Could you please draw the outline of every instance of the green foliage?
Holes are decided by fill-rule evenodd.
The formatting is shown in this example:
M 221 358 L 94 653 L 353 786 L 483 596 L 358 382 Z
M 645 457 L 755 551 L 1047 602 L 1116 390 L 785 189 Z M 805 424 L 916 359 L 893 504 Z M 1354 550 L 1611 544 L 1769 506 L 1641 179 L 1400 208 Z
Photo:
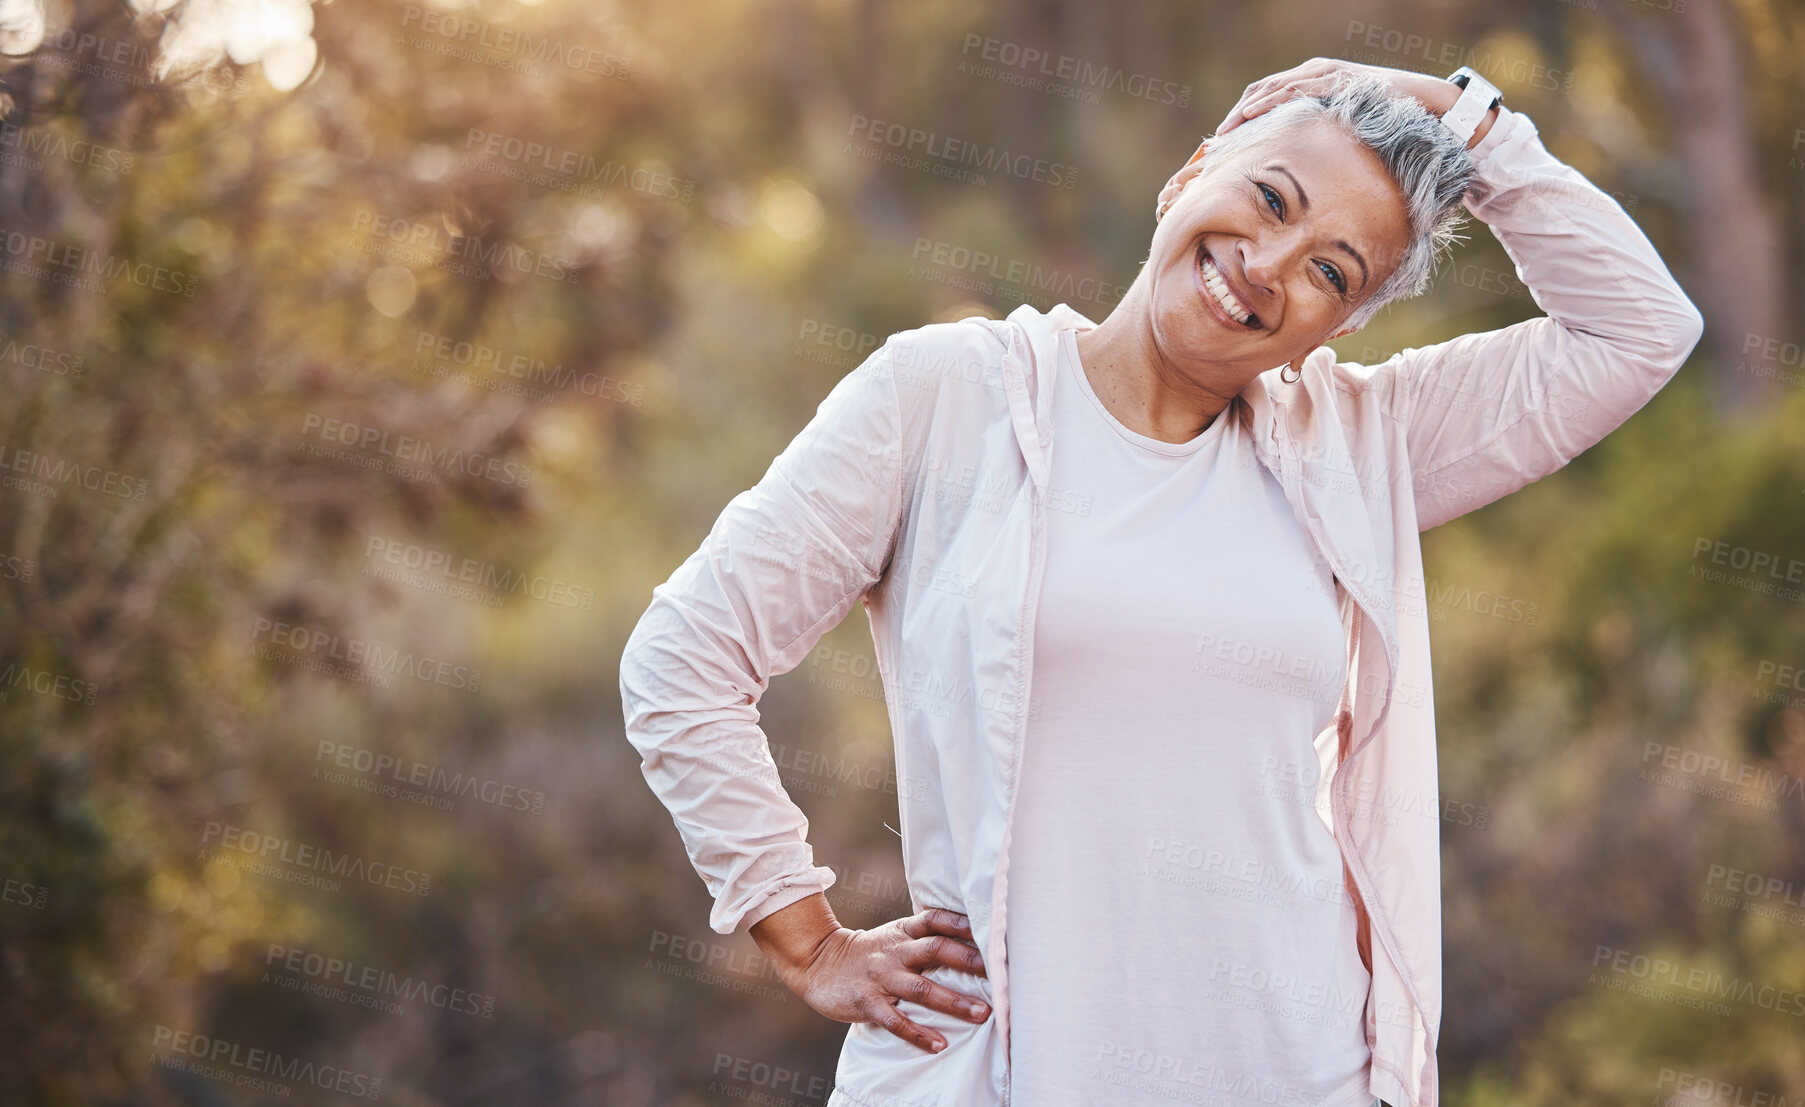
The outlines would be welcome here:
M 280 91 L 259 64 L 214 57 L 207 78 L 148 80 L 158 45 L 200 12 L 78 0 L 68 22 L 126 50 L 57 44 L 0 59 L 0 108 L 19 143 L 0 147 L 0 363 L 0 565 L 0 1102 L 260 1102 L 284 1097 L 175 1067 L 165 1033 L 188 1032 L 378 1076 L 391 1102 L 714 1103 L 710 1069 L 722 1052 L 831 1077 L 842 1033 L 760 972 L 750 940 L 707 931 L 708 898 L 621 733 L 615 661 L 634 620 L 733 494 L 754 482 L 837 380 L 888 334 L 930 321 L 1063 301 L 1101 320 L 1144 257 L 1158 188 L 1255 78 L 1348 47 L 1349 25 L 1306 8 L 1092 10 L 1046 4 L 485 4 L 456 14 L 479 33 L 452 52 L 431 5 L 343 2 L 312 7 L 315 71 Z M 1700 576 L 1722 547 L 1805 559 L 1805 377 L 1762 378 L 1726 356 L 1709 343 L 1643 412 L 1557 475 L 1426 536 L 1444 799 L 1484 820 L 1446 819 L 1444 1091 L 1458 1107 L 1666 1099 L 1681 1073 L 1796 1100 L 1805 1095 L 1794 1017 L 1743 1002 L 1722 1016 L 1593 983 L 1599 946 L 1786 989 L 1805 988 L 1799 909 L 1725 892 L 1714 866 L 1805 885 L 1805 798 L 1759 791 L 1805 778 L 1805 696 L 1774 675 L 1805 664 L 1805 603 Z M 1503 5 L 1477 21 L 1385 3 L 1360 19 L 1574 73 L 1571 91 L 1507 87 L 1559 155 L 1623 196 L 1684 281 L 1725 219 L 1679 141 L 1682 108 L 1648 60 L 1703 34 L 1679 12 Z M 761 704 L 774 745 L 881 770 L 891 762 L 885 714 L 871 670 L 869 631 L 855 616 Z M 844 921 L 863 926 L 906 911 L 894 793 L 785 770 L 821 862 L 860 879 L 830 892 Z M 1757 58 L 1746 127 L 1776 238 L 1797 222 L 1798 11 L 1754 0 L 1729 24 Z M 1534 315 L 1498 245 L 1475 224 L 1459 270 L 1336 346 L 1357 361 Z M 1075 189 L 994 173 L 981 185 L 874 159 L 855 132 L 873 117 L 1077 168 Z M 970 35 L 1030 44 L 1186 89 L 1182 106 L 1105 89 L 1092 102 L 973 74 Z M 291 950 L 336 959 L 471 1002 L 391 996 L 289 967 Z M 1706 794 L 1660 775 L 1669 752 L 1709 756 L 1761 780 Z M 402 875 L 320 884 L 302 849 Z M 605 71 L 522 57 L 500 41 L 576 46 Z M 279 844 L 265 872 L 223 840 L 248 831 Z M 1498 618 L 1471 597 L 1483 592 L 1535 605 L 1535 619 Z M 1799 318 L 1797 257 L 1782 259 L 1781 318 Z M 935 262 L 942 248 L 993 258 L 983 270 Z M 684 949 L 733 966 L 700 977 Z

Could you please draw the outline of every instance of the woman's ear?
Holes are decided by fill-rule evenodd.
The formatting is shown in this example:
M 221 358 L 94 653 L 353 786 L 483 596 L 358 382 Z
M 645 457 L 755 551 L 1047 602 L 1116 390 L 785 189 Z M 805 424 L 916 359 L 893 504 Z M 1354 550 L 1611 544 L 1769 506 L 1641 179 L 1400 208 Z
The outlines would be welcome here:
M 1178 197 L 1184 186 L 1201 172 L 1202 162 L 1209 140 L 1205 139 L 1184 166 L 1171 177 L 1159 195 L 1156 217 L 1162 217 Z

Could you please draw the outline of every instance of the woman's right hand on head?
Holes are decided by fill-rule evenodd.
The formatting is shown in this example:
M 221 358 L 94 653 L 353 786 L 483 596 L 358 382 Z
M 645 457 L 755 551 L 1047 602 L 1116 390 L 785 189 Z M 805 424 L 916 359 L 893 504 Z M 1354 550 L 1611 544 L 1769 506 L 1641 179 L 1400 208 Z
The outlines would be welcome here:
M 940 965 L 984 976 L 986 970 L 965 916 L 944 908 L 929 908 L 868 930 L 856 930 L 837 925 L 809 949 L 760 939 L 784 983 L 815 1011 L 840 1022 L 871 1022 L 927 1052 L 939 1052 L 948 1044 L 942 1035 L 911 1020 L 897 1008 L 903 999 L 978 1024 L 990 1015 L 990 1005 L 982 999 L 955 991 L 921 974 Z M 757 940 L 762 922 L 752 929 Z

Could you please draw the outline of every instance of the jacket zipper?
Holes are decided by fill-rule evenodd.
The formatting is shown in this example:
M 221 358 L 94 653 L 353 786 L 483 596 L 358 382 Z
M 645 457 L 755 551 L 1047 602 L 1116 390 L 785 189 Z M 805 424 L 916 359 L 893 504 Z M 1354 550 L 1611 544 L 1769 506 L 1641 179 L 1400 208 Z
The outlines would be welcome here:
M 1003 953 L 1004 982 L 997 992 L 1003 996 L 1001 1036 L 1005 1050 L 1001 1107 L 1009 1107 L 1012 1100 L 1012 1067 L 1009 1056 L 1010 1007 L 1007 976 L 1006 901 L 1010 844 L 1021 760 L 1032 695 L 1032 666 L 1030 660 L 1044 558 L 1043 554 L 1045 498 L 1050 480 L 1049 438 L 1041 436 L 1039 423 L 1026 393 L 1026 367 L 1017 363 L 1019 393 L 1011 393 L 1011 411 L 1025 410 L 1038 456 L 1024 456 L 1032 489 L 1030 504 L 1030 559 L 1027 589 L 1022 601 L 1017 646 L 1017 658 L 1021 688 L 1006 780 L 1008 790 L 1004 824 L 998 848 L 999 872 L 992 894 L 991 929 L 993 950 L 1000 946 Z M 1030 356 L 1034 356 L 1032 342 L 1025 342 Z M 1019 394 L 1023 406 L 1019 410 L 1015 401 Z
M 1022 640 L 1025 644 L 1017 653 L 1021 659 L 1023 696 L 1020 701 L 1020 713 L 1012 748 L 1012 763 L 1010 767 L 1008 804 L 999 855 L 1003 862 L 1002 886 L 993 893 L 993 900 L 1001 907 L 1006 922 L 1006 898 L 1008 854 L 1019 782 L 1021 757 L 1025 744 L 1025 729 L 1030 712 L 1032 685 L 1032 667 L 1029 660 L 1038 608 L 1038 596 L 1044 565 L 1042 545 L 1044 538 L 1044 491 L 1037 486 L 1031 512 L 1030 572 L 1028 590 L 1023 606 Z M 1007 1019 L 1003 1031 L 1005 1058 L 1002 1107 L 1009 1107 L 1012 1100 L 1012 1066 L 1009 1061 L 1009 1040 L 1011 1027 Z M 1007 937 L 1001 937 L 1006 964 L 1007 956 Z M 996 928 L 995 933 L 1002 936 L 1003 928 Z M 993 925 L 998 913 L 993 908 Z M 1005 964 L 1005 981 L 1007 986 L 1007 969 Z

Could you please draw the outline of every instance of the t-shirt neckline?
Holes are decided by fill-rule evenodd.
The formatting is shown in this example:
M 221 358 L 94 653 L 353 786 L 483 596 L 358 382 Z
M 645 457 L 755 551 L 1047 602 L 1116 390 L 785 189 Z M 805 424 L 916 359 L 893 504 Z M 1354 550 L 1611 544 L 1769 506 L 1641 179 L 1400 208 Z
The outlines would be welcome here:
M 1190 440 L 1180 443 L 1167 442 L 1136 432 L 1119 421 L 1095 393 L 1083 368 L 1076 342 L 1078 327 L 1061 331 L 1061 360 L 1068 368 L 1078 387 L 1104 421 L 1127 442 L 1144 450 L 1165 456 L 1180 457 L 1194 454 L 1219 436 L 1230 415 L 1226 408 L 1216 416 L 1205 430 Z

